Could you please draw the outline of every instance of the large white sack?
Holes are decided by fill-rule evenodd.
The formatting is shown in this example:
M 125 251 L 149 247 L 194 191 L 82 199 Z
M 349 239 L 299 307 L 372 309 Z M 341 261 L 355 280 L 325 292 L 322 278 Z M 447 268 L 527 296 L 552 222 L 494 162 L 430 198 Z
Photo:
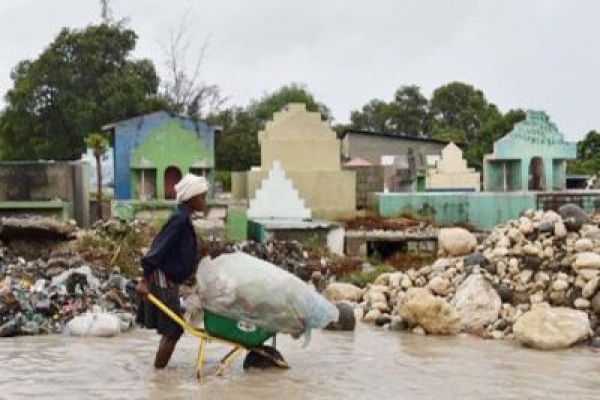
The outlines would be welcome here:
M 121 322 L 119 318 L 112 314 L 100 311 L 95 311 L 93 312 L 88 312 L 82 315 L 74 317 L 73 319 L 66 324 L 65 331 L 68 334 L 72 336 L 85 336 L 108 337 L 115 336 L 121 332 Z
M 94 314 L 94 319 L 91 327 L 89 331 L 88 335 L 92 336 L 105 337 L 109 337 L 117 335 L 121 332 L 121 323 L 118 317 L 112 314 L 101 312 L 103 313 Z
M 75 317 L 68 322 L 65 327 L 65 333 L 66 333 L 72 336 L 83 336 L 87 335 L 90 329 L 93 322 L 93 317 L 92 313 L 87 313 Z
M 269 331 L 298 335 L 309 332 L 313 328 L 321 328 L 338 319 L 338 311 L 336 307 L 307 284 L 292 274 L 270 263 L 240 252 L 224 254 L 212 260 L 207 257 L 202 260 L 197 271 L 198 295 L 203 307 L 218 314 L 235 319 L 251 322 Z

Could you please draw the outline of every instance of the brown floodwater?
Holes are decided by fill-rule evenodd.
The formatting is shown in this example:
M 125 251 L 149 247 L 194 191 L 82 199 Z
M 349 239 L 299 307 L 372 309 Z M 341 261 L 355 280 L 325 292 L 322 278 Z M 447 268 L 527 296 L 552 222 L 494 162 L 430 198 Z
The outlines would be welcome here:
M 222 377 L 208 376 L 202 383 L 195 381 L 194 360 L 197 342 L 188 335 L 182 339 L 168 368 L 163 371 L 155 371 L 151 365 L 158 338 L 153 332 L 139 330 L 113 338 L 72 338 L 61 336 L 22 337 L 0 340 L 0 399 L 262 399 L 463 399 L 600 399 L 600 352 L 587 346 L 560 351 L 546 352 L 524 349 L 512 342 L 486 341 L 471 337 L 427 337 L 380 330 L 360 325 L 355 333 L 322 332 L 315 331 L 309 346 L 303 350 L 300 342 L 287 337 L 278 337 L 278 347 L 293 368 L 287 371 L 243 371 L 240 360 Z M 226 347 L 210 345 L 207 354 L 208 371 L 215 367 L 220 355 L 227 351 Z

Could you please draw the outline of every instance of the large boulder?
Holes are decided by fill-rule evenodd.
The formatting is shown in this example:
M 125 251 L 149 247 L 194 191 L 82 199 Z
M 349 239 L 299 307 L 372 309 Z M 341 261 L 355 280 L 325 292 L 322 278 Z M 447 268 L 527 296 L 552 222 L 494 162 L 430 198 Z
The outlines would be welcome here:
M 477 239 L 472 233 L 462 228 L 443 228 L 439 230 L 438 239 L 438 247 L 441 253 L 448 256 L 457 257 L 467 255 L 473 252 L 477 245 Z
M 587 238 L 584 238 L 577 240 L 574 244 L 575 251 L 579 253 L 584 252 L 588 252 L 593 251 L 594 247 L 594 244 L 592 240 Z
M 570 231 L 578 231 L 582 228 L 583 224 L 590 223 L 590 219 L 588 215 L 578 206 L 574 204 L 568 204 L 561 206 L 558 210 L 558 212 L 562 218 L 566 227 Z
M 600 255 L 596 253 L 592 252 L 584 252 L 582 253 L 578 253 L 575 260 L 573 264 L 573 268 L 577 271 L 584 269 L 600 269 Z
M 466 279 L 458 288 L 451 304 L 460 313 L 462 327 L 468 330 L 481 328 L 494 322 L 497 320 L 502 304 L 501 298 L 489 282 L 481 274 L 473 274 Z
M 424 328 L 427 333 L 445 335 L 456 335 L 460 330 L 460 316 L 457 311 L 444 300 L 431 294 L 427 289 L 421 288 L 411 288 L 407 292 L 403 300 L 400 305 L 400 315 L 403 321 L 410 327 L 420 326 Z
M 339 315 L 338 320 L 329 324 L 329 325 L 324 328 L 328 330 L 343 331 L 352 331 L 355 329 L 356 321 L 355 315 L 354 308 L 350 303 L 344 302 L 340 302 L 335 304 L 338 309 Z
M 332 302 L 346 301 L 353 302 L 360 302 L 363 295 L 363 289 L 348 283 L 335 282 L 330 284 L 323 292 L 323 294 L 326 298 Z
M 427 287 L 434 293 L 438 295 L 445 296 L 448 292 L 450 284 L 449 280 L 441 276 L 436 276 L 428 283 Z
M 513 326 L 513 331 L 517 340 L 525 346 L 545 350 L 559 349 L 569 347 L 576 343 L 586 339 L 589 336 L 591 329 L 589 318 L 585 312 L 562 307 L 554 308 L 543 306 L 537 306 L 520 317 Z

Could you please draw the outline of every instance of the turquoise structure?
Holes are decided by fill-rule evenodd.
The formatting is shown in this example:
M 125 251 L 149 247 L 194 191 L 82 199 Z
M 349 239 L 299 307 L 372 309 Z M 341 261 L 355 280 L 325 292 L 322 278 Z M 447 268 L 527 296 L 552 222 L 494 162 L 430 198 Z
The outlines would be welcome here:
M 372 205 L 378 215 L 388 218 L 392 218 L 401 215 L 410 215 L 433 222 L 439 226 L 461 224 L 469 224 L 480 230 L 489 231 L 497 225 L 512 219 L 518 218 L 520 213 L 526 210 L 536 208 L 536 196 L 534 192 L 488 193 L 483 192 L 475 193 L 441 193 L 430 192 L 426 193 L 380 193 L 374 194 Z
M 516 124 L 511 132 L 494 143 L 494 153 L 484 156 L 484 190 L 494 192 L 525 191 L 543 191 L 564 190 L 566 185 L 566 160 L 576 159 L 576 144 L 564 141 L 564 136 L 550 120 L 546 112 L 529 110 L 525 120 Z
M 591 213 L 595 211 L 600 201 L 600 192 L 596 191 L 552 193 L 527 191 L 520 192 L 492 193 L 493 192 L 465 193 L 452 192 L 446 193 L 376 193 L 372 195 L 370 206 L 378 215 L 387 218 L 393 218 L 402 215 L 409 215 L 430 221 L 439 226 L 462 224 L 468 224 L 481 231 L 491 231 L 495 226 L 519 217 L 522 212 L 531 209 L 555 209 L 563 204 L 571 203 L 579 205 L 584 211 Z

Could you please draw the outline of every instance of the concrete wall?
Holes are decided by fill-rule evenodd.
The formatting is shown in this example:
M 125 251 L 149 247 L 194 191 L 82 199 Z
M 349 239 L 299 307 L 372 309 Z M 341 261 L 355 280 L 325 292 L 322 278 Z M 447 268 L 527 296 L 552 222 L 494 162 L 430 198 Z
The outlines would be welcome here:
M 385 167 L 381 166 L 369 166 L 371 167 L 346 168 L 346 170 L 356 172 L 356 207 L 359 209 L 363 209 L 368 207 L 368 201 L 370 193 L 381 192 L 383 191 L 385 182 Z
M 52 201 L 14 201 L 0 202 L 0 217 L 29 216 L 33 215 L 45 217 L 51 217 L 66 220 L 72 218 L 73 214 L 72 204 L 61 200 L 54 200 Z
M 301 197 L 312 212 L 312 217 L 316 219 L 327 219 L 340 220 L 354 218 L 356 207 L 355 189 L 356 185 L 355 172 L 345 171 L 335 171 L 316 173 L 309 171 L 286 171 L 286 177 L 292 180 Z M 268 171 L 249 171 L 247 181 L 248 187 L 247 191 L 250 199 L 254 198 L 256 191 L 260 184 L 268 175 Z
M 89 187 L 88 183 L 89 165 L 83 162 L 41 162 L 25 161 L 23 162 L 0 162 L 0 202 L 19 202 L 25 204 L 25 202 L 49 202 L 60 200 L 68 204 L 69 217 L 75 219 L 80 226 L 87 227 L 89 223 Z M 31 212 L 35 215 L 35 210 L 41 210 L 45 208 L 39 204 L 31 208 Z
M 247 178 L 248 172 L 231 172 L 231 191 L 232 197 L 236 200 L 243 200 L 248 199 L 248 180 Z
M 482 230 L 491 230 L 496 225 L 518 217 L 520 212 L 536 208 L 536 197 L 534 193 L 526 192 L 504 193 L 485 193 L 416 193 L 408 194 L 400 193 L 374 194 L 374 210 L 383 217 L 394 217 L 404 213 L 407 213 L 425 218 L 429 218 L 437 224 L 447 224 L 468 223 Z

